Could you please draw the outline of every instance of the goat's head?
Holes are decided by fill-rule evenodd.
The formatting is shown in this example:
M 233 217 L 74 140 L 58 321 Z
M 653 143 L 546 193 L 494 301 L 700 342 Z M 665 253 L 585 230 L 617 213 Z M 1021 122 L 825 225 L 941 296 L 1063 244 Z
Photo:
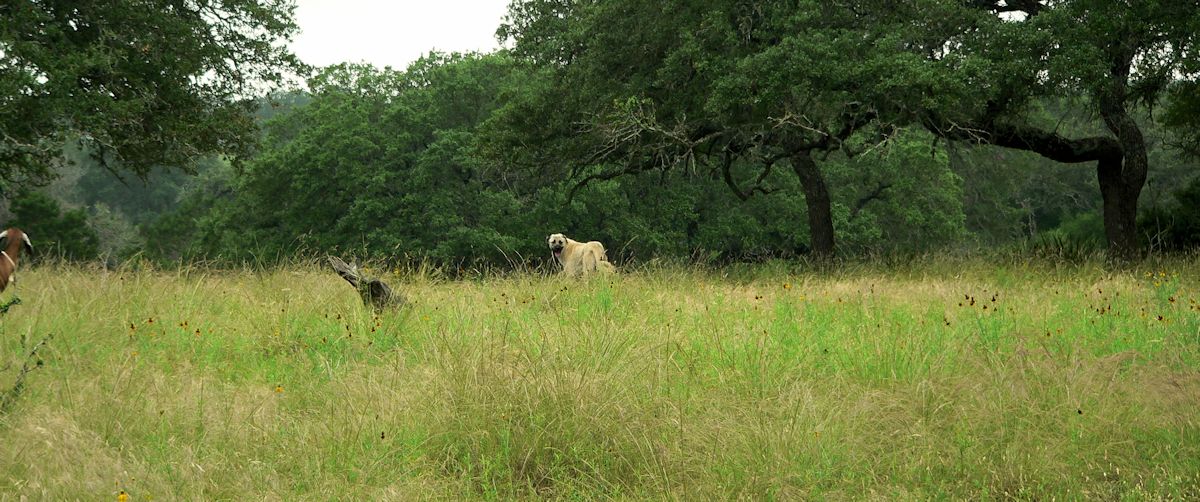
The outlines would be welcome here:
M 33 250 L 31 242 L 27 234 L 18 228 L 13 227 L 0 232 L 0 249 L 7 253 L 11 259 L 16 259 L 21 247 L 24 246 L 27 252 L 32 253 Z

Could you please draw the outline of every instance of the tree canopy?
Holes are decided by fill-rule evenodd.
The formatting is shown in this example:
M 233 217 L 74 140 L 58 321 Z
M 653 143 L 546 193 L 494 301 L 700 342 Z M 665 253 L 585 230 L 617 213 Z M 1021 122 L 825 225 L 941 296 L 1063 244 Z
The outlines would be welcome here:
M 349 63 L 322 68 L 307 80 L 307 89 L 261 96 L 302 66 L 278 45 L 294 32 L 290 2 L 232 0 L 225 2 L 165 2 L 124 17 L 125 2 L 4 4 L 16 21 L 0 30 L 4 178 L 19 181 L 46 174 L 63 151 L 84 166 L 51 187 L 69 209 L 84 207 L 104 236 L 123 234 L 121 249 L 138 247 L 129 229 L 135 227 L 149 256 L 253 259 L 337 248 L 384 257 L 412 257 L 460 265 L 532 262 L 545 253 L 544 236 L 555 231 L 611 244 L 614 260 L 668 255 L 723 261 L 810 254 L 905 252 L 1069 235 L 1089 244 L 1106 242 L 1114 255 L 1131 256 L 1143 245 L 1184 248 L 1192 235 L 1184 187 L 1196 176 L 1197 12 L 1182 2 L 1143 2 L 1128 7 L 1095 0 L 1034 1 L 922 0 L 914 2 L 775 0 L 516 0 L 497 34 L 507 47 L 492 54 L 429 54 L 402 71 Z M 96 173 L 126 169 L 151 184 L 135 190 Z M 264 126 L 259 149 L 254 151 L 256 121 Z M 170 174 L 177 167 L 197 173 L 196 178 Z
M 945 139 L 1029 150 L 1059 162 L 1096 162 L 1108 244 L 1117 254 L 1128 255 L 1137 247 L 1137 200 L 1148 175 L 1147 145 L 1136 115 L 1162 104 L 1170 89 L 1176 92 L 1167 124 L 1186 128 L 1187 90 L 1197 77 L 1199 7 L 1193 2 L 1140 2 L 1133 6 L 1096 1 L 1024 2 L 936 0 L 900 3 L 846 1 L 828 2 L 726 1 L 682 2 L 525 0 L 514 2 L 499 35 L 514 42 L 514 53 L 552 74 L 559 85 L 545 96 L 565 104 L 553 111 L 573 117 L 575 156 L 562 159 L 575 165 L 584 182 L 651 168 L 704 164 L 719 169 L 748 156 L 765 169 L 786 158 L 804 185 L 814 248 L 831 253 L 833 236 L 826 183 L 811 154 L 836 149 L 853 155 L 853 142 L 888 136 L 899 127 L 919 124 Z M 1063 131 L 1039 104 L 1056 99 L 1074 99 L 1072 109 L 1100 119 L 1075 135 Z M 743 197 L 763 187 L 740 187 L 735 176 L 725 175 L 731 189 Z
M 295 6 L 293 0 L 159 0 L 141 1 L 11 0 L 0 3 L 0 101 L 0 178 L 10 182 L 44 180 L 53 174 L 50 168 L 66 141 L 81 141 L 102 167 L 144 175 L 157 165 L 187 169 L 194 160 L 216 154 L 238 158 L 249 153 L 255 139 L 252 98 L 285 82 L 304 67 L 284 45 L 298 29 L 292 17 Z
M 1093 0 L 1003 2 L 999 1 L 933 2 L 949 22 L 926 24 L 915 28 L 935 43 L 913 53 L 927 56 L 916 68 L 967 90 L 958 94 L 968 106 L 923 107 L 917 111 L 926 127 L 943 137 L 1031 151 L 1063 163 L 1096 163 L 1107 242 L 1114 255 L 1129 256 L 1136 252 L 1139 239 L 1136 224 L 1138 200 L 1149 173 L 1148 146 L 1139 114 L 1161 107 L 1172 89 L 1187 89 L 1200 77 L 1200 5 L 1195 2 L 1150 1 L 1127 4 Z M 1047 116 L 1038 104 L 1064 99 L 1072 100 L 1075 110 L 1092 119 L 1092 127 L 1072 133 L 1061 128 L 1064 116 Z M 1172 109 L 1188 106 L 1186 97 L 1177 95 Z M 1176 113 L 1169 125 L 1185 126 Z M 938 94 L 929 89 L 924 95 L 936 102 Z

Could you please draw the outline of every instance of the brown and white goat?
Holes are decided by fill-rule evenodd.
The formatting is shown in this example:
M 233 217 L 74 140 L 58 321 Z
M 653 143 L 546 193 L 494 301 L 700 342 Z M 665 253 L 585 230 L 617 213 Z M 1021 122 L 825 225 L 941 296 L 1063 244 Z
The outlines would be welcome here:
M 32 245 L 28 236 L 21 230 L 14 227 L 0 232 L 0 278 L 0 292 L 7 288 L 15 279 L 14 275 L 17 267 L 17 263 L 22 245 L 26 248 L 28 252 L 32 253 Z

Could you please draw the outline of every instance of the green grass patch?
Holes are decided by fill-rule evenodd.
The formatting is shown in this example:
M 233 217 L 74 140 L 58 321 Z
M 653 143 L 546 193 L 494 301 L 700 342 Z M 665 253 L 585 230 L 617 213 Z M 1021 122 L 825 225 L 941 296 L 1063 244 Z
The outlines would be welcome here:
M 0 493 L 2 498 L 93 499 L 128 492 L 133 499 L 597 499 L 1184 499 L 1200 497 L 1200 280 L 1194 260 L 1165 261 L 1114 273 L 1090 262 L 1076 264 L 925 259 L 897 268 L 853 264 L 816 270 L 778 264 L 727 271 L 655 266 L 589 281 L 518 273 L 453 282 L 429 272 L 386 277 L 413 301 L 405 310 L 373 313 L 341 279 L 314 265 L 262 271 L 99 269 L 47 265 L 24 272 L 16 291 L 22 301 L 0 320 L 0 387 L 8 388 L 23 357 L 21 339 L 54 333 L 18 402 L 0 420 Z

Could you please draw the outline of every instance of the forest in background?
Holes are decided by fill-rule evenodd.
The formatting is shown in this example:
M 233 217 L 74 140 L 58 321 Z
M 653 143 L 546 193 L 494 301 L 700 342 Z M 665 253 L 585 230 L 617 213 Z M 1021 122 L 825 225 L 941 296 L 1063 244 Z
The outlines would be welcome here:
M 1137 156 L 1111 124 L 1131 119 L 1142 137 L 1145 185 L 1135 197 L 1138 248 L 1156 252 L 1189 249 L 1200 240 L 1200 195 L 1194 134 L 1197 15 L 1157 4 L 1112 13 L 1100 27 L 1072 25 L 1082 15 L 1099 17 L 1107 7 L 1098 2 L 1030 3 L 1022 10 L 1002 2 L 931 1 L 924 12 L 857 2 L 577 2 L 529 0 L 514 2 L 498 35 L 509 48 L 490 54 L 429 54 L 403 70 L 348 63 L 313 70 L 302 90 L 280 90 L 239 104 L 254 120 L 235 132 L 238 142 L 208 140 L 220 119 L 209 112 L 201 125 L 184 122 L 155 147 L 120 145 L 118 134 L 105 141 L 84 126 L 54 132 L 62 149 L 38 161 L 47 172 L 27 177 L 18 162 L 5 163 L 3 220 L 28 228 L 50 256 L 114 262 L 137 256 L 157 261 L 268 262 L 310 252 L 342 252 L 384 260 L 423 260 L 460 267 L 541 261 L 551 232 L 605 242 L 617 262 L 680 257 L 710 263 L 832 253 L 849 256 L 1029 247 L 1090 253 L 1106 246 L 1104 199 L 1095 162 L 1039 147 L 1032 138 L 1076 143 L 1096 138 L 1120 145 L 1126 173 Z M 259 54 L 265 76 L 280 64 L 300 65 L 277 54 Z M 168 151 L 199 143 L 188 155 L 123 155 L 163 147 Z M 6 70 L 17 68 L 18 42 L 10 42 Z M 1111 32 L 1137 34 L 1127 45 L 1112 41 Z M 1128 55 L 1126 69 L 1111 70 L 1113 60 Z M 244 95 L 248 88 L 233 86 L 223 96 Z M 100 65 L 86 59 L 70 71 Z M 147 111 L 146 124 L 162 118 Z M 917 22 L 934 15 L 941 23 Z

